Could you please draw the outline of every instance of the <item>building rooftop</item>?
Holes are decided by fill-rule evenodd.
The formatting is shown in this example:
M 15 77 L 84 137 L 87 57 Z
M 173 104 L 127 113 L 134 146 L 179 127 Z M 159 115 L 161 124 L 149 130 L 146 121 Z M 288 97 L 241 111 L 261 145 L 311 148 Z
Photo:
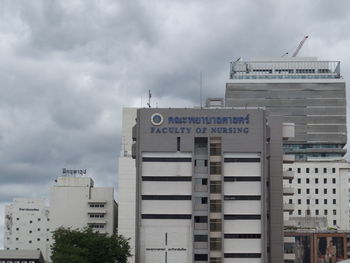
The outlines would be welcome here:
M 240 59 L 230 63 L 230 79 L 236 79 L 241 80 L 248 79 L 252 80 L 257 79 L 300 79 L 338 79 L 342 78 L 340 74 L 340 61 L 320 61 L 315 57 L 288 57 L 286 58 L 257 58 L 245 61 L 241 60 Z
M 41 250 L 0 250 L 0 259 L 17 259 L 36 260 L 42 260 L 44 263 L 42 255 L 40 251 Z

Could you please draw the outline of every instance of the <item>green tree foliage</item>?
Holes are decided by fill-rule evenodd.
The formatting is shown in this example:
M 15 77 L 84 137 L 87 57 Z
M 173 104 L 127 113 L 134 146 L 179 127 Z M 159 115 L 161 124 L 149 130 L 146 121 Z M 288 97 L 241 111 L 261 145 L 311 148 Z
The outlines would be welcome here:
M 52 246 L 52 256 L 51 258 L 53 263 L 116 263 L 127 263 L 127 258 L 131 256 L 128 240 L 121 236 L 102 234 L 95 232 L 94 233 L 90 227 L 83 230 L 75 230 L 60 228 L 53 232 L 54 243 Z

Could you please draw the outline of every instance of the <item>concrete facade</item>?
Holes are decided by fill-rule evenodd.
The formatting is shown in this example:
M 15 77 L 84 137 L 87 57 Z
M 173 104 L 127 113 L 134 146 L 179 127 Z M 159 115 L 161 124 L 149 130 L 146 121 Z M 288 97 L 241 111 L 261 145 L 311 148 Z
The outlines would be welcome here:
M 133 148 L 133 155 L 136 159 L 136 201 L 135 262 L 283 262 L 282 143 L 282 128 L 281 119 L 270 118 L 267 125 L 264 110 L 203 109 L 140 109 L 137 113 L 137 124 L 133 131 L 133 138 L 136 142 Z M 123 187 L 120 181 L 119 188 Z M 123 231 L 121 225 L 119 231 Z

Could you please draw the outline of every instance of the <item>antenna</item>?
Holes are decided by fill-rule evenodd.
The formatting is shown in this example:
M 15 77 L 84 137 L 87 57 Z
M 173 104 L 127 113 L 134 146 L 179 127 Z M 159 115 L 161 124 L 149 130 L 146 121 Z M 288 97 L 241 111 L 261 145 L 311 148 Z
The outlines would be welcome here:
M 280 57 L 284 57 L 289 54 L 289 52 L 287 52 L 285 53 Z
M 151 99 L 152 95 L 150 90 L 149 89 L 148 99 L 148 103 L 147 104 L 150 109 L 151 107 Z
M 200 86 L 200 108 L 202 108 L 202 72 L 200 72 L 200 84 L 199 82 Z

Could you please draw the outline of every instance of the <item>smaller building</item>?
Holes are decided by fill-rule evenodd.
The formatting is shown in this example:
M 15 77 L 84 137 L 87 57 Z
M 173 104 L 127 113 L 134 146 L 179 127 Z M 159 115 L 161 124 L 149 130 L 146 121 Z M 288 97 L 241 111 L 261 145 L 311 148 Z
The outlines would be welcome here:
M 43 263 L 45 262 L 42 254 L 39 250 L 0 250 L 0 263 Z
M 20 249 L 41 250 L 46 259 L 49 249 L 48 241 L 51 235 L 48 225 L 50 220 L 49 215 L 49 209 L 45 204 L 45 200 L 41 199 L 25 198 L 15 198 L 12 203 L 5 207 L 5 216 L 4 247 L 8 250 L 22 250 Z

